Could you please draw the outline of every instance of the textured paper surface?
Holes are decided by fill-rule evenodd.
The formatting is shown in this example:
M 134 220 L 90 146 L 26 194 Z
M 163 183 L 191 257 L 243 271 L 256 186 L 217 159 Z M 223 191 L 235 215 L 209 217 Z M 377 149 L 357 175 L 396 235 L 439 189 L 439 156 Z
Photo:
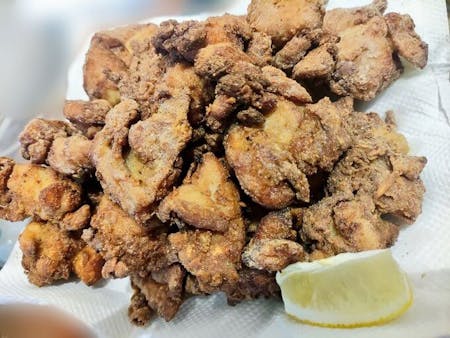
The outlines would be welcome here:
M 450 337 L 450 115 L 450 46 L 445 4 L 444 0 L 391 0 L 388 11 L 396 11 L 410 14 L 416 22 L 416 29 L 429 45 L 429 63 L 425 70 L 419 71 L 407 67 L 405 74 L 374 101 L 357 107 L 366 111 L 375 111 L 381 114 L 390 108 L 395 111 L 400 131 L 405 134 L 411 146 L 412 153 L 427 156 L 428 163 L 422 175 L 427 189 L 424 200 L 422 214 L 414 225 L 403 228 L 396 244 L 392 249 L 396 258 L 404 270 L 410 275 L 415 292 L 415 300 L 411 309 L 399 319 L 380 327 L 345 330 L 318 328 L 296 323 L 284 314 L 281 302 L 262 300 L 242 303 L 234 307 L 227 307 L 225 297 L 219 294 L 209 297 L 195 297 L 185 302 L 174 320 L 169 323 L 157 318 L 146 328 L 135 328 L 127 322 L 127 308 L 131 291 L 127 279 L 110 281 L 99 287 L 89 288 L 77 281 L 43 288 L 38 288 L 28 283 L 20 265 L 20 251 L 16 247 L 0 275 L 0 302 L 23 301 L 52 304 L 74 315 L 92 327 L 100 337 L 184 337 L 321 337 L 406 337 Z M 84 51 L 69 70 L 68 98 L 83 98 L 81 69 Z M 330 2 L 328 7 L 361 5 L 368 1 L 342 0 Z M 246 1 L 230 8 L 229 12 L 239 14 L 245 13 Z M 162 17 L 151 21 L 160 22 Z M 207 16 L 194 17 L 200 19 Z

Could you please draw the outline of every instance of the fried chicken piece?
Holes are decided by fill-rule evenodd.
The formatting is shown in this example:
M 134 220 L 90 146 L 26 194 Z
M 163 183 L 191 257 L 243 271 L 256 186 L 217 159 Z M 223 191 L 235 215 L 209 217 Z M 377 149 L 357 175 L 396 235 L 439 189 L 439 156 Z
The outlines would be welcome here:
M 183 301 L 183 282 L 185 275 L 184 269 L 178 264 L 174 264 L 169 267 L 155 273 L 145 278 L 133 276 L 131 282 L 135 292 L 132 298 L 132 303 L 129 309 L 129 316 L 133 319 L 138 320 L 142 326 L 143 322 L 150 319 L 145 310 L 145 304 L 150 309 L 155 311 L 159 316 L 164 318 L 166 321 L 170 321 L 176 314 Z M 138 309 L 137 313 L 134 308 Z M 143 295 L 144 299 L 139 295 Z
M 129 133 L 129 128 L 138 117 L 137 104 L 131 100 L 122 101 L 107 114 L 105 128 L 94 137 L 92 152 L 92 159 L 97 171 L 97 176 L 105 192 L 115 201 L 130 215 L 135 217 L 139 222 L 144 223 L 151 219 L 157 200 L 165 196 L 180 172 L 179 154 L 191 137 L 191 129 L 187 120 L 187 114 L 190 100 L 186 95 L 178 98 L 168 99 L 159 107 L 159 111 L 148 119 L 134 124 Z M 129 144 L 131 151 L 125 151 Z
M 256 299 L 260 297 L 269 298 L 280 296 L 280 289 L 275 279 L 275 275 L 266 271 L 264 271 L 253 269 L 244 268 L 239 271 L 239 279 L 237 283 L 225 289 L 225 292 L 227 296 L 228 305 L 235 305 L 244 300 L 249 300 Z
M 293 228 L 293 216 L 289 210 L 272 212 L 262 218 L 254 236 L 244 250 L 242 256 L 243 263 L 249 267 L 261 270 L 266 270 L 271 272 L 280 271 L 288 265 L 305 259 L 305 253 L 302 246 L 296 242 L 296 232 Z
M 401 56 L 418 68 L 424 68 L 427 63 L 428 55 L 428 45 L 422 41 L 418 34 L 414 30 L 415 26 L 412 18 L 408 15 L 401 15 L 397 13 L 389 13 L 384 17 L 387 24 L 391 38 L 393 42 L 395 51 Z
M 280 49 L 283 45 L 298 33 L 306 29 L 312 30 L 321 26 L 324 13 L 324 7 L 325 1 L 320 0 L 252 0 L 248 8 L 247 20 L 252 28 L 258 31 L 263 32 L 271 37 L 274 44 Z
M 192 126 L 198 126 L 203 120 L 205 112 L 205 107 L 211 100 L 210 95 L 212 90 L 204 79 L 203 79 L 196 74 L 193 67 L 184 63 L 175 63 L 175 64 L 167 67 L 164 76 L 160 79 L 160 83 L 156 85 L 154 97 L 151 99 L 155 101 L 155 106 L 157 106 L 167 98 L 174 97 L 174 98 L 187 95 L 190 100 L 188 116 L 188 120 Z M 143 120 L 147 118 L 147 116 L 143 116 Z
M 134 292 L 131 298 L 130 304 L 128 308 L 128 317 L 131 323 L 137 326 L 145 326 L 150 320 L 154 312 L 149 306 L 144 294 L 140 292 L 138 288 L 132 285 Z
M 223 130 L 232 113 L 239 108 L 243 111 L 250 106 L 263 112 L 269 112 L 274 106 L 276 99 L 274 93 L 296 102 L 311 102 L 311 97 L 303 87 L 293 80 L 288 78 L 285 73 L 271 66 L 259 67 L 253 64 L 248 56 L 231 44 L 217 44 L 201 49 L 195 64 L 196 71 L 203 76 L 218 80 L 215 90 L 215 101 L 207 108 L 206 121 L 208 126 L 215 131 Z
M 91 143 L 86 137 L 78 133 L 68 124 L 62 121 L 39 119 L 33 119 L 26 125 L 19 138 L 20 139 L 22 156 L 26 159 L 30 159 L 32 163 L 41 164 L 47 164 L 58 173 L 79 178 L 84 176 L 92 171 L 93 167 L 89 158 L 89 154 Z
M 339 102 L 333 104 L 327 97 L 317 103 L 304 106 L 299 106 L 289 101 L 280 99 L 275 110 L 268 114 L 262 127 L 254 128 L 236 125 L 230 128 L 224 142 L 226 157 L 236 176 L 244 192 L 260 205 L 270 209 L 280 209 L 289 205 L 295 198 L 305 202 L 309 201 L 310 194 L 307 176 L 316 173 L 318 169 L 329 171 L 340 156 L 350 145 L 350 138 L 346 126 L 346 119 L 349 114 L 348 108 Z
M 30 160 L 32 163 L 41 164 L 45 163 L 49 152 L 53 142 L 56 138 L 64 138 L 76 133 L 76 131 L 67 123 L 63 121 L 53 120 L 48 120 L 39 118 L 35 118 L 29 122 L 19 136 L 19 140 L 21 145 L 21 153 L 24 159 Z
M 372 18 L 381 16 L 387 8 L 387 0 L 373 0 L 371 3 L 365 6 L 350 8 L 337 8 L 326 11 L 323 21 L 323 29 L 327 34 L 338 35 L 348 29 L 362 24 L 366 24 Z
M 83 70 L 84 76 L 84 88 L 90 99 L 105 99 L 113 105 L 120 101 L 120 95 L 118 87 L 119 81 L 127 72 L 132 63 L 132 57 L 144 51 L 141 45 L 150 45 L 150 40 L 158 27 L 153 24 L 146 24 L 142 25 L 131 25 L 97 33 L 92 37 L 90 47 L 86 55 L 86 59 Z
M 93 166 L 90 159 L 90 154 L 91 142 L 85 136 L 78 134 L 63 138 L 56 138 L 53 142 L 47 157 L 47 162 L 50 166 L 53 169 L 59 173 L 75 177 L 82 177 L 94 170 Z
M 91 41 L 90 47 L 86 55 L 85 63 L 83 69 L 83 75 L 84 88 L 90 99 L 104 99 L 108 101 L 113 105 L 120 101 L 120 97 L 117 85 L 120 74 L 126 72 L 128 67 L 125 61 L 120 56 L 114 53 L 114 48 L 119 49 L 123 54 L 124 50 L 123 43 L 119 40 L 108 36 L 108 32 L 104 32 L 95 34 Z
M 248 24 L 245 16 L 238 16 L 227 14 L 221 15 L 223 16 L 210 17 L 205 21 L 206 41 L 206 45 L 228 42 L 233 44 L 243 51 L 248 41 L 252 38 L 252 29 Z
M 72 230 L 84 228 L 89 221 L 90 213 L 88 205 L 82 205 L 82 200 L 81 195 L 82 191 L 80 185 L 74 182 L 69 179 L 58 176 L 56 172 L 50 168 L 40 166 L 31 164 L 13 164 L 12 161 L 5 158 L 1 158 L 2 166 L 1 176 L 3 195 L 0 207 L 0 218 L 6 219 L 12 221 L 19 221 L 31 216 L 58 224 L 63 228 Z
M 300 61 L 301 61 L 307 52 L 312 46 L 310 38 L 304 35 L 298 35 L 300 36 L 295 36 L 286 43 L 282 49 L 277 52 L 273 58 L 273 63 L 276 67 L 281 69 L 285 71 L 289 71 Z
M 179 217 L 190 222 L 197 227 L 213 227 L 224 231 L 223 233 L 206 230 L 185 230 L 169 235 L 169 241 L 178 255 L 179 260 L 186 270 L 197 278 L 200 290 L 204 292 L 212 292 L 227 284 L 234 284 L 239 278 L 237 270 L 240 266 L 240 256 L 245 240 L 245 227 L 240 214 L 239 203 L 239 195 L 237 190 L 227 178 L 228 174 L 224 166 L 211 154 L 206 154 L 203 158 L 203 162 L 192 175 L 192 186 L 183 185 L 169 198 L 168 202 L 163 202 L 162 209 L 167 208 L 167 203 L 171 203 L 175 208 L 175 196 L 180 201 L 180 196 L 187 191 L 195 191 L 194 183 L 206 195 L 188 199 L 188 193 L 183 201 L 183 213 L 179 205 L 175 210 Z M 206 224 L 206 210 L 212 210 L 213 197 L 221 204 L 221 213 L 213 213 L 209 215 L 212 225 Z M 197 210 L 205 210 L 205 215 L 197 215 Z M 218 190 L 207 193 L 208 188 Z M 199 186 L 205 184 L 204 188 Z M 187 215 L 190 210 L 191 215 Z
M 349 95 L 361 100 L 367 101 L 372 99 L 380 92 L 400 76 L 402 69 L 401 63 L 395 56 L 389 36 L 387 26 L 385 21 L 381 15 L 376 15 L 366 21 L 361 23 L 355 19 L 358 24 L 347 27 L 341 31 L 336 32 L 340 39 L 336 46 L 337 50 L 336 57 L 336 65 L 330 83 L 330 87 L 333 92 L 341 96 Z M 328 31 L 335 31 L 339 24 L 331 19 L 334 15 L 327 19 L 328 11 L 324 20 L 324 30 Z
M 105 262 L 102 256 L 89 246 L 84 246 L 74 257 L 72 261 L 73 271 L 77 277 L 81 279 L 87 286 L 93 285 L 102 278 L 102 269 Z
M 312 252 L 309 256 L 311 260 L 323 258 L 345 252 L 355 252 L 376 249 L 380 249 L 389 247 L 394 244 L 399 232 L 399 227 L 394 224 L 382 219 L 370 195 L 364 194 L 353 195 L 353 193 L 345 192 L 339 192 L 322 200 L 304 211 L 303 219 L 303 223 L 299 233 L 303 241 L 311 245 Z
M 47 222 L 32 221 L 25 228 L 19 238 L 20 247 L 23 253 L 22 260 L 22 265 L 31 283 L 38 286 L 49 285 L 60 279 L 68 280 L 72 270 L 72 258 L 79 249 L 79 243 L 65 232 L 59 229 L 58 226 Z
M 227 284 L 233 284 L 237 282 L 239 278 L 238 271 L 240 264 L 240 254 L 245 242 L 245 231 L 243 221 L 239 219 L 230 224 L 228 231 L 224 233 L 217 233 L 206 230 L 188 230 L 182 231 L 169 235 L 169 240 L 173 248 L 177 251 L 179 260 L 189 273 L 197 277 L 200 291 L 210 293 L 216 291 Z
M 261 67 L 265 66 L 270 64 L 272 60 L 272 41 L 270 37 L 264 33 L 260 32 L 254 32 L 252 38 L 249 43 L 248 47 L 246 51 L 247 55 L 251 58 L 253 63 Z
M 206 45 L 206 33 L 204 28 L 204 24 L 192 20 L 179 23 L 175 20 L 168 20 L 161 23 L 157 32 L 152 40 L 153 45 L 158 53 L 169 56 L 169 58 L 176 60 L 185 60 L 192 63 L 200 49 Z
M 234 65 L 239 62 L 246 62 L 251 63 L 251 58 L 241 50 L 231 43 L 216 43 L 218 44 L 209 45 L 199 51 L 194 64 L 195 70 L 199 76 L 208 78 L 212 80 L 216 80 L 230 72 Z
M 84 230 L 82 237 L 90 246 L 99 252 L 106 261 L 103 267 L 102 274 L 105 278 L 111 277 L 120 278 L 130 275 L 136 275 L 144 277 L 151 271 L 161 269 L 169 265 L 175 261 L 175 255 L 172 253 L 167 241 L 167 234 L 158 232 L 150 226 L 145 227 L 139 224 L 105 195 L 103 195 L 91 220 L 91 227 Z M 162 225 L 154 220 L 153 222 L 160 226 Z
M 106 100 L 99 99 L 99 100 L 86 101 L 78 100 L 66 100 L 63 112 L 65 117 L 84 135 L 89 139 L 92 139 L 95 135 L 103 126 L 105 122 L 105 118 L 111 107 L 110 103 Z
M 168 62 L 157 53 L 151 42 L 158 30 L 158 26 L 150 24 L 137 33 L 128 41 L 129 47 L 133 52 L 127 72 L 120 77 L 118 84 L 120 95 L 122 99 L 132 99 L 138 103 L 142 118 L 144 119 L 156 112 L 157 108 L 154 97 L 156 87 L 164 75 Z
M 201 229 L 208 229 L 214 231 L 223 232 L 227 231 L 231 223 L 240 217 L 239 193 L 235 186 L 229 179 L 229 173 L 221 162 L 211 153 L 203 155 L 202 161 L 194 172 L 190 176 L 186 177 L 182 185 L 177 188 L 164 199 L 161 203 L 158 210 L 158 216 L 164 223 L 171 219 L 178 219 L 194 227 Z M 195 201 L 195 207 L 193 207 L 193 201 Z
M 335 44 L 331 43 L 326 43 L 308 53 L 304 58 L 297 63 L 293 69 L 292 75 L 294 79 L 302 80 L 300 79 L 319 78 L 325 77 L 334 71 L 335 65 L 334 55 L 336 54 L 336 48 Z
M 104 262 L 101 256 L 88 246 L 78 237 L 77 232 L 73 233 L 65 231 L 56 225 L 49 222 L 43 222 L 34 220 L 27 225 L 22 233 L 19 237 L 19 243 L 23 254 L 22 259 L 22 264 L 30 282 L 38 286 L 50 285 L 57 281 L 62 279 L 67 280 L 73 273 L 87 285 L 92 285 L 101 279 L 101 269 Z
M 180 154 L 191 138 L 192 134 L 192 129 L 189 123 L 188 118 L 189 107 L 191 100 L 186 94 L 180 94 L 179 96 L 168 99 L 159 106 L 158 112 L 146 120 L 137 122 L 130 129 L 128 137 L 129 144 L 131 148 L 135 153 L 145 169 L 139 172 L 140 177 L 147 185 L 147 192 L 153 202 L 160 199 L 166 195 L 179 175 L 182 161 Z
M 244 17 L 225 14 L 226 15 L 215 17 L 210 17 L 204 22 L 190 21 L 178 22 L 174 20 L 169 20 L 161 23 L 158 32 L 153 39 L 153 44 L 157 52 L 167 56 L 174 60 L 184 60 L 190 63 L 193 63 L 198 53 L 203 47 L 220 43 L 228 43 L 232 44 L 242 51 L 245 45 L 251 38 L 252 32 Z
M 408 223 L 413 223 L 421 212 L 421 206 L 425 188 L 419 176 L 426 163 L 426 157 L 417 157 L 395 152 L 383 138 L 375 134 L 376 136 L 365 138 L 356 143 L 336 166 L 328 180 L 327 188 L 330 193 L 341 191 L 363 192 L 373 196 L 376 207 L 380 213 L 394 216 Z
M 11 198 L 8 192 L 8 188 L 7 184 L 12 172 L 15 165 L 15 162 L 11 159 L 4 157 L 0 157 L 0 217 L 3 217 L 3 211 L 7 206 L 7 204 L 11 203 Z

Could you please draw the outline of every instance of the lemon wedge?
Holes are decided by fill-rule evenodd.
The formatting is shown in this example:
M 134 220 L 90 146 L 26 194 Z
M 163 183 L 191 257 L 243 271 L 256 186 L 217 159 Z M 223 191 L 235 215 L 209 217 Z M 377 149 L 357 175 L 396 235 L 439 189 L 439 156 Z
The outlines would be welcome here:
M 345 253 L 333 257 L 312 262 L 301 262 L 290 265 L 275 276 L 281 290 L 286 313 L 303 322 L 315 325 L 329 327 L 358 327 L 382 324 L 396 318 L 405 312 L 412 303 L 413 298 L 411 286 L 406 275 L 400 268 L 392 256 L 391 250 L 375 250 L 357 253 Z

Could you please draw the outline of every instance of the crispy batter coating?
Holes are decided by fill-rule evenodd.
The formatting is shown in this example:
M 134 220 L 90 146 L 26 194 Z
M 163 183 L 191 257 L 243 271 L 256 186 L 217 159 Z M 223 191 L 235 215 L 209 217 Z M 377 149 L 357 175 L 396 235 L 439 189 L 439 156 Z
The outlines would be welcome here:
M 296 232 L 293 228 L 294 224 L 293 216 L 289 210 L 272 212 L 262 218 L 255 234 L 243 252 L 242 256 L 242 260 L 248 267 L 262 270 L 266 270 L 271 272 L 280 271 L 288 265 L 305 259 L 305 253 L 302 246 L 296 242 Z
M 31 161 L 32 163 L 41 164 L 45 163 L 49 152 L 53 142 L 56 138 L 65 138 L 75 133 L 75 130 L 67 123 L 63 121 L 53 120 L 48 120 L 39 118 L 35 118 L 29 122 L 21 133 L 19 137 L 21 148 L 21 153 L 24 158 Z
M 325 1 L 321 0 L 254 0 L 249 4 L 247 19 L 251 27 L 270 36 L 274 44 L 280 48 L 288 41 L 298 33 L 305 30 L 312 30 L 321 26 L 324 13 L 324 5 Z
M 191 137 L 191 129 L 187 120 L 187 114 L 190 100 L 186 95 L 176 98 L 168 99 L 159 107 L 159 111 L 146 120 L 135 123 L 129 131 L 130 126 L 138 118 L 137 105 L 133 100 L 125 100 L 113 108 L 107 116 L 105 128 L 96 135 L 93 143 L 92 158 L 97 170 L 97 176 L 105 192 L 127 212 L 139 221 L 144 223 L 151 219 L 157 200 L 165 196 L 180 172 L 179 154 Z M 125 151 L 129 144 L 131 151 Z
M 334 43 L 326 43 L 316 48 L 310 52 L 296 64 L 293 70 L 292 76 L 296 79 L 301 80 L 301 79 L 318 78 L 326 77 L 326 76 L 334 71 L 335 66 L 335 62 L 334 58 L 336 51 L 336 47 Z
M 203 156 L 202 161 L 192 175 L 186 178 L 181 186 L 177 188 L 164 199 L 159 206 L 158 215 L 161 220 L 165 222 L 172 218 L 177 219 L 199 229 L 207 229 L 215 231 L 223 232 L 227 231 L 231 223 L 240 217 L 239 193 L 235 186 L 228 178 L 228 172 L 221 162 L 211 153 L 208 153 Z M 193 207 L 193 201 L 195 201 L 195 207 Z
M 202 122 L 205 112 L 205 107 L 211 99 L 210 97 L 211 91 L 207 82 L 196 74 L 193 67 L 184 63 L 176 63 L 167 67 L 164 75 L 160 81 L 156 86 L 153 100 L 155 101 L 155 107 L 166 99 L 171 97 L 176 98 L 187 95 L 190 99 L 188 117 L 189 122 L 194 126 L 198 126 L 198 124 Z M 143 116 L 144 120 L 149 116 Z
M 305 243 L 310 244 L 312 251 L 309 256 L 311 260 L 318 259 L 338 254 L 344 252 L 354 252 L 375 249 L 380 249 L 390 247 L 395 241 L 398 235 L 399 228 L 394 224 L 382 219 L 380 213 L 378 212 L 371 196 L 366 194 L 359 194 L 355 196 L 351 193 L 346 193 L 340 192 L 324 199 L 305 210 L 303 217 L 303 223 L 300 232 L 301 237 Z
M 228 305 L 234 305 L 244 300 L 249 300 L 256 299 L 260 297 L 269 298 L 280 296 L 280 290 L 275 278 L 275 274 L 264 271 L 253 269 L 244 268 L 239 271 L 239 279 L 237 283 L 226 288 L 225 292 L 227 296 Z
M 225 231 L 223 233 L 206 230 L 185 230 L 169 235 L 169 241 L 178 255 L 178 259 L 188 272 L 197 277 L 200 289 L 204 292 L 211 292 L 226 284 L 235 283 L 239 278 L 237 270 L 240 266 L 240 254 L 244 245 L 245 237 L 245 229 L 238 205 L 239 201 L 239 195 L 235 187 L 227 180 L 228 174 L 222 164 L 211 154 L 205 154 L 202 163 L 193 174 L 192 180 L 206 185 L 214 189 L 218 188 L 222 191 L 217 191 L 212 195 L 200 196 L 190 199 L 184 199 L 183 204 L 186 211 L 194 212 L 203 209 L 206 202 L 209 206 L 214 195 L 222 205 L 223 216 L 211 214 L 210 217 L 216 229 L 222 222 L 227 224 L 218 228 Z M 205 215 L 191 215 L 189 221 L 198 227 L 206 223 Z M 184 184 L 178 191 L 186 190 Z M 187 219 L 187 212 L 181 215 Z M 173 196 L 178 196 L 182 193 L 177 193 Z
M 276 67 L 286 71 L 290 70 L 304 57 L 307 52 L 311 47 L 311 40 L 307 36 L 303 35 L 298 35 L 300 36 L 295 36 L 286 43 L 282 49 L 277 52 L 273 58 L 273 62 Z
M 100 99 L 98 100 L 87 101 L 77 100 L 66 100 L 63 111 L 65 117 L 84 135 L 89 139 L 92 139 L 95 135 L 104 125 L 106 115 L 111 108 L 110 103 L 106 100 Z
M 75 275 L 83 281 L 87 285 L 93 285 L 102 278 L 102 269 L 105 262 L 101 255 L 89 246 L 84 246 L 74 257 L 72 261 L 73 269 Z
M 225 14 L 226 15 L 215 17 L 210 17 L 204 22 L 190 21 L 178 22 L 174 20 L 169 20 L 162 23 L 157 33 L 153 39 L 153 44 L 157 52 L 167 56 L 174 60 L 184 60 L 190 63 L 194 62 L 200 50 L 206 46 L 222 43 L 228 43 L 232 44 L 239 49 L 243 50 L 246 43 L 252 38 L 252 32 L 244 17 Z
M 12 162 L 2 157 L 2 162 L 5 163 L 2 175 L 3 187 L 6 180 L 6 189 L 2 198 L 3 202 L 0 206 L 0 217 L 12 221 L 19 221 L 31 216 L 58 224 L 63 228 L 72 230 L 84 228 L 89 221 L 90 212 L 88 205 L 82 206 L 81 189 L 80 185 L 66 178 L 60 177 L 53 169 L 31 164 L 15 164 L 11 171 Z
M 267 115 L 263 127 L 253 128 L 237 125 L 231 127 L 225 139 L 224 143 L 227 160 L 239 181 L 242 188 L 254 201 L 269 209 L 279 209 L 288 206 L 295 198 L 307 202 L 310 197 L 309 185 L 307 179 L 307 175 L 312 175 L 319 169 L 330 171 L 342 153 L 350 144 L 350 137 L 347 131 L 345 121 L 349 113 L 348 108 L 339 103 L 333 103 L 327 97 L 317 103 L 304 106 L 299 106 L 289 101 L 279 100 L 276 109 Z
M 20 139 L 22 156 L 26 159 L 31 159 L 32 163 L 41 164 L 47 164 L 58 173 L 79 178 L 84 176 L 92 171 L 93 167 L 89 158 L 91 143 L 86 137 L 78 133 L 68 124 L 62 121 L 39 119 L 32 119 L 25 127 L 20 135 Z
M 215 90 L 215 98 L 213 102 L 207 109 L 206 122 L 209 127 L 216 131 L 223 130 L 233 112 L 239 109 L 244 110 L 250 106 L 262 112 L 268 112 L 274 107 L 276 100 L 275 93 L 295 102 L 311 102 L 311 98 L 307 91 L 297 82 L 287 77 L 284 72 L 271 66 L 260 67 L 254 64 L 248 56 L 230 43 L 226 44 L 221 43 L 203 48 L 196 59 L 195 68 L 200 75 L 218 80 Z
M 92 38 L 90 47 L 87 53 L 83 70 L 84 76 L 84 89 L 91 99 L 104 99 L 108 101 L 113 105 L 120 101 L 120 95 L 118 87 L 120 79 L 127 74 L 129 66 L 133 63 L 133 57 L 143 51 L 143 46 L 149 45 L 151 39 L 157 28 L 155 24 L 144 24 L 142 25 L 131 25 L 97 33 Z
M 254 32 L 251 40 L 250 41 L 246 52 L 251 58 L 253 63 L 259 66 L 265 66 L 270 64 L 272 60 L 272 42 L 271 38 L 267 34 L 260 32 Z
M 414 29 L 415 27 L 413 20 L 409 15 L 401 15 L 397 13 L 388 13 L 385 18 L 394 47 L 397 52 L 408 61 L 418 68 L 424 68 L 427 63 L 428 55 L 428 45 L 424 42 L 423 42 Z
M 79 239 L 77 233 L 68 232 L 53 224 L 48 222 L 32 221 L 25 228 L 19 238 L 19 243 L 23 254 L 22 259 L 22 264 L 30 282 L 38 286 L 50 285 L 59 280 L 67 280 L 73 273 L 87 285 L 92 285 L 101 279 L 101 269 L 104 262 L 101 256 Z
M 158 233 L 150 227 L 145 227 L 139 224 L 105 195 L 103 195 L 91 220 L 90 228 L 84 230 L 82 237 L 89 245 L 100 253 L 106 262 L 103 268 L 102 273 L 105 278 L 111 277 L 120 278 L 131 274 L 145 277 L 149 272 L 163 268 L 175 261 L 175 258 L 169 247 L 165 233 Z
M 26 227 L 19 238 L 20 247 L 23 253 L 22 264 L 30 282 L 38 286 L 48 285 L 62 279 L 66 280 L 70 277 L 72 269 L 72 258 L 79 249 L 79 242 L 72 238 L 65 232 L 61 230 L 57 226 L 47 222 L 32 221 Z
M 167 321 L 169 321 L 174 317 L 183 301 L 183 282 L 185 275 L 184 269 L 178 264 L 174 264 L 145 278 L 132 276 L 131 281 L 135 293 L 132 298 L 132 303 L 129 309 L 129 315 L 133 321 L 138 321 L 142 325 L 145 320 L 149 321 L 148 311 L 145 310 L 145 305 Z M 144 300 L 142 298 L 139 294 L 144 295 Z
M 337 27 L 342 27 L 333 19 L 339 14 L 331 14 L 327 13 L 324 20 L 324 29 L 328 32 L 332 31 L 338 35 L 340 39 L 336 46 L 337 51 L 336 56 L 336 67 L 331 79 L 330 84 L 332 91 L 339 95 L 350 95 L 358 99 L 367 101 L 372 99 L 381 91 L 400 76 L 402 69 L 400 62 L 396 59 L 389 36 L 388 29 L 385 21 L 381 15 L 376 15 L 364 22 L 364 18 L 359 18 L 360 12 L 355 12 L 355 24 L 344 26 L 342 30 L 336 31 Z M 338 11 L 347 11 L 344 9 L 336 9 L 329 12 Z
M 375 130 L 374 135 L 360 140 L 349 150 L 345 156 L 336 166 L 329 178 L 327 188 L 330 193 L 344 191 L 363 192 L 373 196 L 376 207 L 383 214 L 394 216 L 408 223 L 413 223 L 421 212 L 421 206 L 425 188 L 419 176 L 426 163 L 426 158 L 422 157 L 409 156 L 403 153 L 397 153 L 381 135 Z

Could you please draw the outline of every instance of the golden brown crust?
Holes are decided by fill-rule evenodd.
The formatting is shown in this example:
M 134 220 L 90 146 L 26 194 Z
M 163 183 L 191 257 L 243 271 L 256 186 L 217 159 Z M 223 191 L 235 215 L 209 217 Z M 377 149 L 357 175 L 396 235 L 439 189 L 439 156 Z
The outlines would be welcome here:
M 72 261 L 73 266 L 73 270 L 76 276 L 82 280 L 87 286 L 93 285 L 99 281 L 102 277 L 101 271 L 103 266 L 105 262 L 101 255 L 92 248 L 88 246 L 84 246 L 74 257 Z
M 309 256 L 311 260 L 322 258 L 338 254 L 344 252 L 354 252 L 375 249 L 380 249 L 390 247 L 395 241 L 398 235 L 399 227 L 382 219 L 380 213 L 378 212 L 371 196 L 364 194 L 359 194 L 355 196 L 351 193 L 338 193 L 324 199 L 305 210 L 301 229 L 300 233 L 302 240 L 309 244 L 312 250 Z
M 186 178 L 181 186 L 177 188 L 164 199 L 161 203 L 158 210 L 158 216 L 164 223 L 171 218 L 177 218 L 190 225 L 197 228 L 223 232 L 227 231 L 231 222 L 240 217 L 239 193 L 235 186 L 228 178 L 229 174 L 225 167 L 216 159 L 212 153 L 208 153 L 203 156 L 202 161 L 198 166 L 194 173 Z
M 168 321 L 174 317 L 183 301 L 183 284 L 185 273 L 184 269 L 178 264 L 174 264 L 145 278 L 133 276 L 131 280 L 132 285 L 135 290 L 135 294 L 133 296 L 135 304 L 138 300 L 142 304 L 138 307 L 139 313 L 133 310 L 129 310 L 134 319 L 142 322 L 147 319 L 147 315 L 148 311 L 145 310 L 145 303 L 149 309 L 153 310 L 161 317 Z M 139 295 L 144 295 L 145 301 Z
M 139 224 L 106 196 L 107 195 L 103 195 L 91 220 L 91 227 L 83 231 L 83 239 L 93 248 L 99 252 L 106 261 L 102 273 L 104 278 L 113 277 L 120 278 L 132 274 L 145 276 L 151 271 L 163 268 L 173 262 L 175 258 L 169 247 L 165 233 L 158 234 L 149 227 L 145 227 Z
M 274 44 L 280 48 L 296 34 L 306 29 L 315 29 L 321 26 L 324 13 L 324 5 L 325 1 L 319 0 L 254 0 L 249 4 L 247 19 L 251 27 L 258 31 L 263 32 L 270 36 Z
M 349 112 L 346 107 L 341 107 L 339 103 L 333 104 L 326 98 L 315 104 L 304 106 L 298 106 L 289 101 L 279 99 L 277 107 L 274 111 L 267 115 L 263 126 L 256 128 L 252 128 L 236 125 L 230 128 L 224 143 L 227 161 L 233 169 L 240 183 L 242 189 L 256 202 L 270 209 L 278 209 L 288 206 L 295 198 L 308 202 L 310 197 L 309 186 L 306 175 L 313 175 L 319 168 L 329 171 L 342 153 L 350 144 L 350 137 L 346 129 L 345 119 Z
M 294 219 L 289 209 L 284 211 L 272 212 L 262 218 L 254 236 L 244 250 L 242 256 L 242 260 L 248 267 L 272 272 L 279 271 L 291 264 L 305 259 L 306 256 L 302 246 L 296 242 L 296 231 L 293 229 L 294 225 Z
M 30 282 L 38 286 L 42 286 L 51 284 L 61 279 L 66 280 L 70 277 L 72 269 L 72 258 L 80 248 L 81 242 L 73 238 L 53 224 L 44 222 L 32 221 L 25 228 L 19 238 L 20 247 L 23 253 L 22 260 L 22 264 Z
M 397 13 L 389 13 L 383 18 L 385 18 L 394 47 L 397 52 L 408 61 L 418 68 L 424 68 L 427 63 L 428 55 L 428 45 L 422 41 L 419 35 L 414 30 L 415 26 L 413 21 L 409 15 L 401 15 Z

